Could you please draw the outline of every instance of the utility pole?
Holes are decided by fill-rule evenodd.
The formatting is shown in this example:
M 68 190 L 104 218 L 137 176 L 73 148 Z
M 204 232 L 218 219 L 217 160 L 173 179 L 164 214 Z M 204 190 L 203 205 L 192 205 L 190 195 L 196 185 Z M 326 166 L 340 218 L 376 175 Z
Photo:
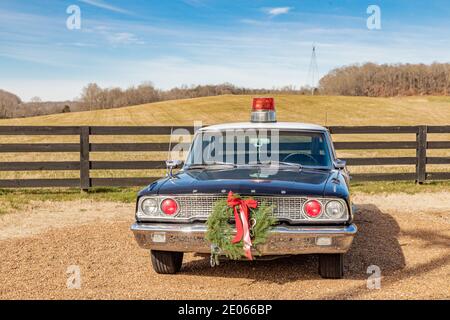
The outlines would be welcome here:
M 313 45 L 311 58 L 308 72 L 308 76 L 307 78 L 308 84 L 311 88 L 312 94 L 313 95 L 318 86 L 319 77 L 319 73 L 317 61 L 316 51 L 316 47 L 317 46 Z

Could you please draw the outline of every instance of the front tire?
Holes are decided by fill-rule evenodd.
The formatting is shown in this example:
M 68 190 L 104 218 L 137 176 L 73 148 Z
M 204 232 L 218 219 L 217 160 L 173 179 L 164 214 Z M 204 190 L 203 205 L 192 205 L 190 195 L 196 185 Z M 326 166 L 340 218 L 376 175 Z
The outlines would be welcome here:
M 344 254 L 321 254 L 319 257 L 319 273 L 322 278 L 333 279 L 339 279 L 343 278 L 344 272 Z
M 183 252 L 175 252 L 161 251 L 151 250 L 151 256 L 152 266 L 155 271 L 159 274 L 175 274 L 181 269 L 183 257 Z

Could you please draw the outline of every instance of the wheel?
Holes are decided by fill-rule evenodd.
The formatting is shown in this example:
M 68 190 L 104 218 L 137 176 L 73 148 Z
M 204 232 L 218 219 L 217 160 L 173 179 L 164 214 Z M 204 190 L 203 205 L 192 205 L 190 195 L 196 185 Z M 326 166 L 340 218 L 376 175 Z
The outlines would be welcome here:
M 183 257 L 183 252 L 177 252 L 159 251 L 151 250 L 151 256 L 152 266 L 155 271 L 159 274 L 175 274 L 181 269 Z
M 319 257 L 319 272 L 322 278 L 335 279 L 339 279 L 343 278 L 344 270 L 344 263 L 343 265 L 344 258 L 344 254 L 321 254 Z

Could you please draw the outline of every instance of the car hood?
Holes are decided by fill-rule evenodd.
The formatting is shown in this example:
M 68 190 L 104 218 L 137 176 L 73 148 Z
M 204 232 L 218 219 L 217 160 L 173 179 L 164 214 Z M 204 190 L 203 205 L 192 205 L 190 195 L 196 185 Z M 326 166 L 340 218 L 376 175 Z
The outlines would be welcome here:
M 323 196 L 327 185 L 334 171 L 330 170 L 321 171 L 305 169 L 301 171 L 280 169 L 275 173 L 268 175 L 262 172 L 260 168 L 240 169 L 208 170 L 193 170 L 183 171 L 171 177 L 160 181 L 157 193 L 170 195 L 177 194 L 208 193 L 216 194 L 231 191 L 245 195 L 255 194 L 260 195 L 300 195 Z

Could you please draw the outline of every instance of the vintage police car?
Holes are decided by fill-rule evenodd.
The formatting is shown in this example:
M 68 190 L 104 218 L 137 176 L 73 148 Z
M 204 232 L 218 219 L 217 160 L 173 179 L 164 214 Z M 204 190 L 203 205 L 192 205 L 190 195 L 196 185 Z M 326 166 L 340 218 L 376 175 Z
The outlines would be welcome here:
M 276 122 L 273 98 L 259 98 L 254 100 L 251 121 L 247 123 L 231 123 L 206 127 L 197 131 L 184 164 L 180 161 L 167 161 L 170 174 L 145 188 L 138 195 L 136 209 L 136 221 L 131 228 L 139 245 L 143 248 L 151 250 L 151 259 L 154 270 L 159 273 L 172 274 L 181 269 L 184 252 L 211 253 L 210 244 L 205 240 L 206 222 L 214 203 L 219 199 L 225 198 L 230 191 L 268 203 L 273 206 L 273 214 L 277 220 L 266 243 L 257 249 L 264 256 L 284 256 L 303 254 L 319 254 L 319 274 L 325 278 L 341 278 L 343 274 L 343 256 L 349 249 L 357 230 L 352 221 L 353 217 L 349 189 L 349 179 L 345 162 L 337 159 L 330 134 L 326 128 L 316 125 L 298 123 Z M 172 169 L 182 168 L 174 175 Z

